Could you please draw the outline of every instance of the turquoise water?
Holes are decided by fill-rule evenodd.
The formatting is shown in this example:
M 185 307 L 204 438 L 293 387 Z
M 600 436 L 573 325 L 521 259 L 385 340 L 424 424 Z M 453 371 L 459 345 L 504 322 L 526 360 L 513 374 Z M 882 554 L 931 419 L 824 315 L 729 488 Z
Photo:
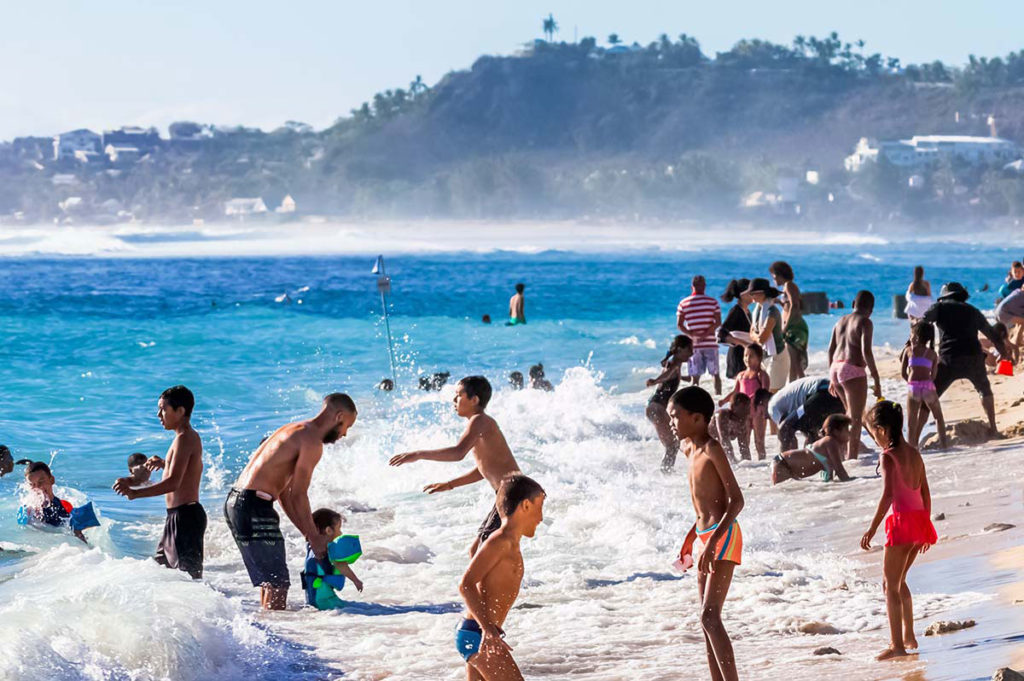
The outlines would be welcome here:
M 935 289 L 948 278 L 961 281 L 973 291 L 985 283 L 996 288 L 1017 252 L 976 246 L 932 244 L 877 246 L 734 248 L 687 253 L 635 252 L 613 255 L 567 253 L 399 255 L 387 259 L 392 282 L 391 321 L 398 359 L 398 395 L 380 395 L 373 386 L 390 371 L 371 257 L 156 259 L 9 259 L 0 261 L 0 322 L 5 340 L 0 348 L 0 439 L 17 457 L 51 461 L 59 483 L 76 500 L 92 499 L 106 520 L 95 540 L 103 555 L 81 558 L 56 537 L 15 525 L 20 474 L 0 480 L 0 540 L 8 550 L 0 562 L 0 603 L 21 593 L 11 576 L 39 568 L 33 561 L 66 560 L 111 576 L 124 569 L 119 557 L 144 558 L 153 552 L 162 515 L 162 499 L 127 502 L 109 490 L 132 451 L 163 455 L 170 439 L 156 420 L 156 401 L 164 387 L 186 383 L 197 396 L 194 423 L 205 441 L 206 461 L 203 496 L 213 526 L 223 524 L 218 505 L 246 459 L 263 436 L 286 421 L 311 415 L 320 396 L 337 389 L 353 394 L 362 412 L 354 436 L 373 440 L 374 467 L 394 443 L 412 439 L 443 442 L 453 427 L 445 402 L 416 399 L 416 377 L 438 371 L 485 374 L 504 395 L 507 373 L 542 361 L 556 385 L 572 369 L 583 366 L 599 387 L 572 414 L 609 408 L 603 401 L 640 392 L 674 332 L 674 308 L 694 273 L 706 275 L 711 293 L 719 294 L 731 277 L 765 276 L 772 259 L 788 259 L 803 291 L 821 290 L 848 303 L 864 287 L 878 296 L 876 343 L 903 344 L 907 322 L 890 319 L 891 295 L 905 291 L 914 264 L 924 264 Z M 76 661 L 98 655 L 128 676 L 146 664 L 118 658 L 81 633 Z M 526 282 L 528 326 L 507 328 L 502 323 L 515 282 Z M 812 354 L 824 351 L 834 317 L 810 317 Z M 362 479 L 373 490 L 349 490 L 356 499 L 395 493 L 394 483 Z M 199 600 L 227 622 L 246 609 L 231 610 L 206 595 Z M 88 678 L 77 664 L 52 668 L 57 678 Z M 243 652 L 227 653 L 228 666 L 244 679 Z M 634 422 L 626 430 L 642 427 L 642 399 L 626 410 Z M 231 640 L 240 652 L 256 637 L 271 635 L 257 631 Z M 212 582 L 232 568 L 230 551 L 222 555 Z M 159 658 L 166 665 L 194 653 L 181 649 Z M 152 579 L 172 579 L 147 563 L 142 569 Z M 992 294 L 977 294 L 973 303 L 990 309 Z M 173 581 L 167 589 L 202 588 Z M 290 668 L 284 676 L 299 678 L 306 672 Z M 481 315 L 490 314 L 497 323 L 482 325 Z M 217 674 L 233 677 L 207 660 Z M 26 648 L 43 640 L 27 637 Z M 286 656 L 292 666 L 301 655 Z

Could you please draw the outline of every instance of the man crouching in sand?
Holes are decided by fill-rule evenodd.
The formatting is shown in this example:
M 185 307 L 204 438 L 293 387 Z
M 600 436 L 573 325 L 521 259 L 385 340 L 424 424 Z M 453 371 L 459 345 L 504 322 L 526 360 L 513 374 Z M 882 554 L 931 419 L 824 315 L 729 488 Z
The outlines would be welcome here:
M 261 588 L 261 604 L 264 610 L 281 610 L 285 608 L 290 584 L 286 561 L 285 543 L 280 528 L 280 519 L 273 505 L 276 498 L 290 520 L 303 535 L 318 558 L 323 560 L 327 554 L 326 536 L 319 532 L 313 520 L 308 497 L 308 489 L 314 469 L 322 457 L 324 444 L 330 444 L 345 436 L 357 418 L 356 406 L 349 395 L 334 393 L 324 397 L 322 409 L 313 419 L 289 424 L 281 427 L 262 443 L 250 460 L 229 493 L 224 508 L 227 523 L 240 550 L 253 585 Z

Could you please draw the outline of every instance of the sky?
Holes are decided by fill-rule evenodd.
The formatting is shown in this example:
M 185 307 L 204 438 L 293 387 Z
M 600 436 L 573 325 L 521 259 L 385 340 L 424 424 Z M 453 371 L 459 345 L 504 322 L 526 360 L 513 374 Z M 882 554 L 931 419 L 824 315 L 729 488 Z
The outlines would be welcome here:
M 835 29 L 845 41 L 866 40 L 866 51 L 899 57 L 906 63 L 940 60 L 962 65 L 970 54 L 996 56 L 1024 48 L 1024 1 L 960 0 L 717 0 L 617 0 L 291 0 L 287 2 L 263 0 L 0 0 L 0 141 L 23 135 L 49 135 L 80 127 L 102 130 L 125 125 L 166 125 L 177 120 L 272 129 L 291 119 L 306 122 L 320 130 L 385 88 L 406 87 L 418 74 L 430 85 L 450 71 L 469 68 L 479 55 L 510 55 L 531 39 L 542 37 L 541 20 L 551 11 L 561 28 L 555 39 L 570 41 L 592 34 L 602 44 L 613 31 L 626 41 L 647 44 L 664 32 L 674 37 L 684 32 L 698 39 L 706 55 L 726 50 L 741 38 L 760 38 L 788 44 L 796 34 L 823 36 Z

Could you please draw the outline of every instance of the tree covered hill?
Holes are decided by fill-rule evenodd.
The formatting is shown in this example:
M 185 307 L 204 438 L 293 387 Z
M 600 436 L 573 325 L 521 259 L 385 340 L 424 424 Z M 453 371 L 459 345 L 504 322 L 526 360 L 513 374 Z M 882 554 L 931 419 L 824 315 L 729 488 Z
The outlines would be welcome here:
M 897 59 L 871 54 L 833 34 L 822 39 L 797 37 L 789 46 L 748 39 L 711 58 L 690 35 L 662 39 L 646 47 L 599 47 L 592 37 L 573 44 L 538 41 L 515 57 L 480 57 L 469 70 L 452 72 L 431 88 L 417 78 L 408 88 L 384 91 L 322 132 L 291 125 L 269 133 L 249 130 L 221 131 L 201 140 L 171 140 L 133 164 L 47 160 L 48 138 L 0 146 L 0 213 L 26 220 L 94 219 L 117 208 L 120 215 L 152 220 L 224 219 L 224 202 L 233 197 L 295 197 L 299 213 L 363 217 L 644 217 L 663 218 L 744 217 L 743 198 L 753 192 L 774 192 L 781 177 L 802 177 L 815 170 L 822 181 L 802 188 L 803 218 L 839 222 L 1019 217 L 1024 211 L 1024 181 L 997 168 L 935 167 L 924 191 L 907 192 L 905 178 L 884 164 L 853 177 L 842 165 L 861 137 L 892 139 L 921 134 L 989 135 L 993 125 L 1001 137 L 1024 143 L 1024 51 L 993 59 L 974 59 L 960 69 L 936 63 L 901 67 Z M 53 183 L 54 176 L 72 174 L 75 182 Z M 69 211 L 67 201 L 72 194 L 82 199 Z

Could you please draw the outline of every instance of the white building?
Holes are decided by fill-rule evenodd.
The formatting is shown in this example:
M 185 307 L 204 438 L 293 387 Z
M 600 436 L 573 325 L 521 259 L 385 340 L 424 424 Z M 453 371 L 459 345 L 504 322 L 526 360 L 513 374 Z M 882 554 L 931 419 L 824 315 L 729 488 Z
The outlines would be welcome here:
M 956 160 L 974 165 L 1008 162 L 1020 156 L 1020 148 L 1013 142 L 1002 138 L 953 135 L 924 135 L 902 140 L 877 142 L 874 146 L 868 138 L 861 138 L 853 154 L 847 157 L 844 164 L 848 171 L 857 172 L 870 162 L 877 162 L 880 155 L 897 168 L 914 169 L 933 164 L 941 159 Z
M 282 200 L 280 205 L 275 210 L 276 213 L 286 214 L 287 213 L 293 213 L 296 211 L 297 205 L 295 201 L 290 195 L 286 195 Z
M 249 215 L 264 214 L 268 212 L 267 207 L 262 198 L 235 198 L 230 200 L 225 203 L 225 215 L 235 217 L 244 217 Z
M 77 151 L 97 153 L 101 153 L 101 135 L 86 129 L 79 129 L 73 131 L 62 133 L 53 137 L 54 160 L 62 160 L 75 157 Z
M 104 150 L 111 163 L 133 163 L 139 160 L 143 154 L 137 147 L 108 144 Z

